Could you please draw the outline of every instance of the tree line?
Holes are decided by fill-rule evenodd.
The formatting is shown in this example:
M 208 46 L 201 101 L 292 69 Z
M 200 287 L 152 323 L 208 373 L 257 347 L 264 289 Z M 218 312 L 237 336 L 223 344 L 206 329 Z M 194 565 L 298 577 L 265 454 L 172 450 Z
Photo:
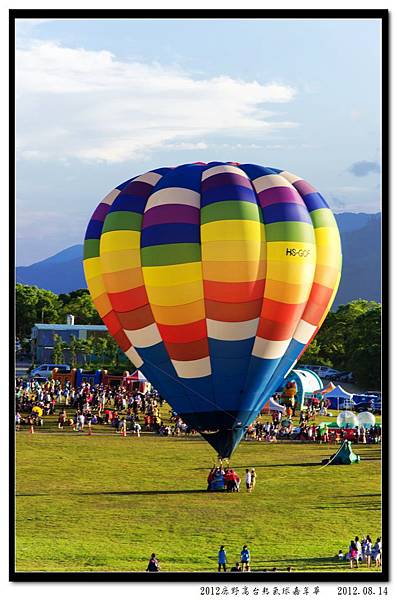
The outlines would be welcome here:
M 340 305 L 336 310 L 329 313 L 317 335 L 301 358 L 300 364 L 309 364 L 324 365 L 343 371 L 352 371 L 356 382 L 366 388 L 379 389 L 381 380 L 381 305 L 376 302 L 359 299 L 344 305 Z M 58 294 L 33 286 L 16 284 L 16 334 L 20 341 L 31 336 L 31 330 L 34 323 L 66 323 L 66 314 L 74 314 L 76 324 L 94 325 L 102 323 L 87 289 L 81 289 L 65 294 Z M 93 355 L 100 359 L 107 360 L 114 364 L 120 360 L 116 342 L 109 336 L 100 336 L 74 341 L 69 349 L 72 358 L 83 355 L 88 363 Z M 56 338 L 54 346 L 55 357 L 60 358 L 65 351 L 62 340 Z

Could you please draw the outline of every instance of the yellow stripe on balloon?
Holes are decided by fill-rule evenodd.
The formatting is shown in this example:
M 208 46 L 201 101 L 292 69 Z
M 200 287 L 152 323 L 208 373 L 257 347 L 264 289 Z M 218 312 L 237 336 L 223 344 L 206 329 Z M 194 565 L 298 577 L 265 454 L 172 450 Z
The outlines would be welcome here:
M 266 279 L 265 290 L 265 297 L 269 299 L 292 304 L 299 304 L 307 301 L 312 287 L 305 284 L 295 284 Z
M 265 234 L 264 225 L 258 221 L 242 220 L 221 220 L 221 227 L 219 220 L 201 225 L 201 241 L 205 242 L 225 240 L 248 240 L 259 241 L 265 239 Z
M 315 264 L 312 262 L 307 263 L 302 261 L 297 262 L 277 261 L 268 260 L 267 263 L 266 278 L 296 284 L 307 284 L 311 286 L 314 277 L 315 269 Z
M 119 250 L 138 249 L 140 248 L 140 243 L 141 233 L 136 231 L 116 230 L 118 231 L 112 231 L 102 234 L 100 241 L 100 255 L 107 252 L 111 252 Z
M 141 254 L 140 249 L 132 249 L 128 250 L 118 250 L 111 252 L 107 252 L 101 255 L 101 259 L 102 271 L 108 273 L 120 271 L 132 268 L 136 268 L 141 266 Z
M 292 241 L 294 242 L 284 241 L 279 241 L 275 242 L 267 242 L 267 260 L 279 261 L 285 264 L 289 262 L 293 264 L 306 263 L 316 263 L 316 246 L 312 243 Z
M 207 261 L 202 263 L 203 278 L 208 281 L 227 282 L 239 282 L 256 281 L 260 279 L 264 279 L 266 274 L 266 261 L 248 261 L 244 262 L 234 261 Z
M 340 270 L 342 262 L 342 257 L 340 253 L 340 248 L 332 246 L 320 245 L 317 248 L 317 265 L 328 266 L 339 269 Z
M 103 280 L 103 276 L 99 274 L 99 276 L 88 279 L 87 277 L 87 286 L 93 299 L 94 299 L 107 291 Z
M 205 306 L 203 300 L 201 299 L 193 302 L 189 302 L 185 304 L 174 306 L 160 306 L 155 304 L 151 304 L 151 308 L 155 321 L 160 324 L 169 325 L 183 325 L 189 322 L 193 322 L 201 320 L 205 318 Z
M 159 287 L 146 285 L 146 290 L 150 304 L 152 305 L 167 306 L 176 306 L 185 304 L 199 300 L 203 300 L 204 296 L 203 289 L 203 285 L 202 281 L 194 281 L 196 282 L 187 283 L 179 285 Z
M 100 257 L 92 257 L 94 258 L 85 259 L 83 262 L 83 266 L 86 279 L 91 279 L 100 276 L 102 272 L 101 263 Z
M 329 288 L 333 289 L 335 282 L 340 274 L 340 270 L 338 268 L 331 266 L 317 264 L 316 267 L 314 279 L 314 282 Z
M 332 246 L 336 251 L 340 251 L 340 238 L 338 229 L 333 227 L 320 227 L 314 229 L 315 237 L 317 246 L 322 245 L 328 246 Z
M 204 243 L 202 246 L 201 252 L 203 261 L 247 261 L 264 260 L 266 257 L 266 245 L 265 241 L 255 240 L 226 240 L 222 241 L 212 241 Z
M 160 287 L 172 285 L 189 283 L 197 281 L 202 281 L 202 277 L 201 262 L 194 262 L 192 263 L 185 263 L 174 265 L 147 267 L 142 267 L 143 275 L 146 286 L 156 287 Z

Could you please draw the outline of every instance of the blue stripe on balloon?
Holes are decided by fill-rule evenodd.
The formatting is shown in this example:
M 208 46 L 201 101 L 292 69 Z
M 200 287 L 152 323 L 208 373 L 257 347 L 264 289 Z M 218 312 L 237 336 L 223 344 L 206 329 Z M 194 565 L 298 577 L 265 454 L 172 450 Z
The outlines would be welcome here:
M 248 177 L 253 180 L 261 176 L 279 174 L 283 170 L 269 167 L 263 167 L 259 165 L 251 164 L 242 164 L 237 167 L 245 172 Z
M 201 184 L 201 175 L 205 167 L 202 165 L 189 164 L 172 169 L 164 175 L 154 188 L 153 192 L 166 188 L 173 187 L 184 188 L 198 192 L 200 192 Z
M 85 239 L 100 239 L 102 231 L 103 225 L 103 221 L 93 220 L 91 220 L 87 228 L 85 236 Z
M 243 397 L 241 405 L 242 410 L 252 411 L 258 402 L 259 397 L 264 393 L 265 394 L 268 385 L 279 362 L 279 359 L 262 359 L 251 355 L 250 363 L 247 371 Z
M 133 211 L 140 214 L 143 214 L 147 201 L 146 197 L 131 194 L 123 193 L 116 198 L 111 206 L 108 214 L 113 212 L 120 211 Z
M 208 337 L 209 353 L 211 357 L 237 358 L 241 358 L 252 355 L 251 353 L 255 339 L 254 337 L 245 340 L 231 341 L 216 340 Z
M 130 183 L 135 179 L 137 178 L 135 177 L 130 179 L 129 179 L 118 185 L 115 189 L 117 189 L 121 191 Z
M 199 225 L 188 224 L 184 223 L 174 223 L 170 224 L 164 224 L 154 225 L 141 230 L 141 248 L 156 245 L 182 243 L 200 243 L 200 229 Z
M 315 192 L 304 195 L 303 198 L 305 203 L 308 211 L 311 212 L 315 210 L 325 208 L 329 208 L 329 207 L 326 201 L 323 197 L 319 192 Z
M 288 222 L 292 221 L 297 222 L 303 222 L 313 224 L 308 213 L 308 209 L 304 206 L 296 203 L 276 203 L 262 208 L 263 217 L 265 224 L 268 224 L 278 222 Z
M 232 185 L 223 185 L 225 186 L 211 188 L 202 192 L 201 201 L 201 207 L 217 202 L 232 200 L 245 201 L 257 204 L 256 196 L 253 190 L 244 186 Z

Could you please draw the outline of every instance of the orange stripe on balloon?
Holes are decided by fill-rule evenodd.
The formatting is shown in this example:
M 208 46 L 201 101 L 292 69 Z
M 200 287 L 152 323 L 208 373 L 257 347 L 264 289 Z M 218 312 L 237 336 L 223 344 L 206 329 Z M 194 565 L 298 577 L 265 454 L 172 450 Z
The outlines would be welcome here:
M 265 281 L 262 279 L 250 282 L 229 282 L 203 281 L 204 289 L 204 295 L 206 300 L 210 300 L 224 302 L 248 302 L 252 300 L 259 299 L 263 297 Z

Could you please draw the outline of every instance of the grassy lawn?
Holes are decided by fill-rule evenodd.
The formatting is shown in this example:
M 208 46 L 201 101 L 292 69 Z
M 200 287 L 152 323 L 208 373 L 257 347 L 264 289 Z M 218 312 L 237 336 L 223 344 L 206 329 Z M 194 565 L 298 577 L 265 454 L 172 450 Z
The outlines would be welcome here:
M 252 494 L 205 493 L 206 477 L 215 457 L 212 448 L 198 437 L 161 438 L 152 434 L 123 438 L 116 434 L 100 436 L 99 431 L 114 432 L 109 426 L 94 430 L 94 435 L 56 433 L 54 419 L 46 419 L 46 427 L 31 436 L 24 430 L 16 435 L 17 485 L 16 511 L 17 527 L 17 571 L 145 571 L 150 553 L 156 551 L 163 571 L 213 571 L 217 565 L 217 552 L 220 544 L 225 544 L 230 567 L 238 558 L 243 544 L 247 543 L 251 550 L 253 570 L 293 567 L 297 571 L 325 571 L 348 570 L 349 566 L 334 559 L 340 547 L 344 552 L 355 535 L 371 534 L 372 540 L 381 534 L 380 446 L 354 447 L 363 460 L 357 465 L 320 468 L 322 459 L 334 452 L 336 448 L 314 444 L 242 442 L 231 463 L 242 477 L 246 467 L 255 467 L 258 475 L 256 489 Z

